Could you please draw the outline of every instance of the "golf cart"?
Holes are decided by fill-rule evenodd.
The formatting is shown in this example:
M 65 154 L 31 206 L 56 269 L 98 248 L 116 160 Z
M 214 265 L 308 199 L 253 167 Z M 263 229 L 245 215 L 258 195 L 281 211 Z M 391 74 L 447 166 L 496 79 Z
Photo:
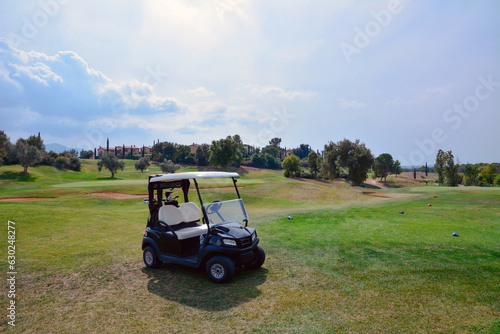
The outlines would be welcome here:
M 215 283 L 227 283 L 233 278 L 235 266 L 242 266 L 248 269 L 259 269 L 265 261 L 265 251 L 258 245 L 259 241 L 255 229 L 248 227 L 248 216 L 236 184 L 239 176 L 237 173 L 219 172 L 185 172 L 185 173 L 150 175 L 148 184 L 149 198 L 144 200 L 149 206 L 150 213 L 142 244 L 144 263 L 149 268 L 159 268 L 163 262 L 184 265 L 197 268 L 204 267 L 209 278 Z M 212 179 L 214 178 L 231 178 L 236 194 L 234 199 L 204 203 L 200 193 L 197 179 Z M 201 208 L 195 203 L 189 201 L 189 189 L 192 181 L 194 183 Z M 181 189 L 184 203 L 179 204 L 178 196 L 171 197 L 176 189 Z

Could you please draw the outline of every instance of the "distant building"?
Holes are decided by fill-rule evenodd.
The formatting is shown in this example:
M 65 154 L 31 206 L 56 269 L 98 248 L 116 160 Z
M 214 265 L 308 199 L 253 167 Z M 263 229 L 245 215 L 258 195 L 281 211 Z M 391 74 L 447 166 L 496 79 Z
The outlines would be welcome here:
M 200 145 L 194 143 L 191 145 L 189 145 L 190 149 L 190 153 L 192 154 L 196 154 L 196 151 L 197 149 Z
M 125 145 L 125 157 L 129 155 L 131 151 L 133 155 L 138 156 L 142 156 L 142 147 L 143 146 L 139 147 L 134 146 L 136 145 L 128 146 Z M 105 152 L 106 154 L 106 147 L 101 147 L 101 146 L 97 149 L 98 157 L 100 158 L 102 157 Z M 116 146 L 116 153 L 118 157 L 123 156 L 123 145 L 121 146 Z M 151 154 L 151 146 L 144 146 L 145 155 L 147 155 Z M 109 150 L 111 153 L 115 153 L 115 147 L 110 147 Z

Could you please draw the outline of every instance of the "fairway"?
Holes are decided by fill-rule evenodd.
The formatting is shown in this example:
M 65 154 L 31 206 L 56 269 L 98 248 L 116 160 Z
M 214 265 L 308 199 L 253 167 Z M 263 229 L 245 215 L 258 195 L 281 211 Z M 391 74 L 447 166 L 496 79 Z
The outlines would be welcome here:
M 0 202 L 2 227 L 0 246 L 7 250 L 7 221 L 16 222 L 17 316 L 15 329 L 9 328 L 5 314 L 8 287 L 4 278 L 0 302 L 3 311 L 0 331 L 35 333 L 145 333 L 149 332 L 182 333 L 500 333 L 500 188 L 416 186 L 389 188 L 378 187 L 376 183 L 363 187 L 354 187 L 343 181 L 334 182 L 284 178 L 282 171 L 260 170 L 241 170 L 238 184 L 250 218 L 249 225 L 256 228 L 267 257 L 263 267 L 256 271 L 236 270 L 234 280 L 228 285 L 217 285 L 210 282 L 203 271 L 168 264 L 156 270 L 146 268 L 142 260 L 141 243 L 148 213 L 142 199 L 117 199 L 89 194 L 98 193 L 145 194 L 148 174 L 160 172 L 153 168 L 147 173 L 136 172 L 131 163 L 112 180 L 106 172 L 98 173 L 94 161 L 86 160 L 82 172 L 65 172 L 49 167 L 30 167 L 31 178 L 21 179 L 21 166 L 0 167 L 0 198 L 23 197 L 51 197 L 50 199 L 28 202 Z M 207 198 L 226 197 L 227 189 L 206 182 Z M 3 274 L 9 271 L 5 255 L 0 267 Z M 195 171 L 194 166 L 180 171 Z

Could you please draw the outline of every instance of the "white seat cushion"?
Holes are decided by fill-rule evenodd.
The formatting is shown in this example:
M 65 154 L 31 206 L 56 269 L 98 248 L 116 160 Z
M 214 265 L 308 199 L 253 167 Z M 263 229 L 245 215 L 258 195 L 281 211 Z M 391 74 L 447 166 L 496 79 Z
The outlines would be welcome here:
M 173 226 L 182 223 L 184 218 L 181 211 L 176 207 L 172 205 L 165 205 L 159 208 L 159 220 L 163 221 L 164 222 L 170 226 Z
M 195 227 L 188 227 L 175 231 L 177 235 L 179 240 L 181 240 L 199 236 L 206 234 L 208 232 L 208 228 L 206 224 L 202 224 L 204 225 L 199 225 Z
M 199 221 L 202 216 L 201 210 L 199 208 L 195 203 L 191 202 L 181 204 L 179 208 L 172 205 L 165 205 L 159 208 L 159 219 L 170 226 L 174 226 L 183 223 L 187 223 Z M 185 227 L 175 231 L 176 234 L 179 240 L 182 240 L 202 235 L 208 233 L 208 228 L 206 224 L 202 224 L 194 227 Z
M 195 203 L 191 202 L 187 202 L 182 204 L 181 204 L 179 208 L 182 213 L 183 217 L 183 222 L 194 222 L 200 220 L 202 216 L 201 210 L 199 208 Z

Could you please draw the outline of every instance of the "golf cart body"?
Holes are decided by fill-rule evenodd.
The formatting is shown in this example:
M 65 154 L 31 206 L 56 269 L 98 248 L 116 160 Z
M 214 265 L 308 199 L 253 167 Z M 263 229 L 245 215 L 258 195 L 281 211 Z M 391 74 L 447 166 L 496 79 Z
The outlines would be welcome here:
M 243 201 L 240 196 L 237 185 L 238 173 L 216 172 L 188 172 L 184 173 L 154 175 L 150 175 L 148 184 L 149 198 L 144 202 L 149 204 L 150 216 L 148 220 L 142 243 L 145 265 L 151 268 L 159 267 L 162 262 L 178 264 L 194 267 L 206 266 L 207 273 L 214 282 L 225 283 L 231 279 L 234 272 L 234 266 L 244 266 L 250 269 L 258 269 L 264 261 L 265 255 L 262 249 L 258 245 L 259 241 L 255 229 L 248 227 L 248 216 Z M 235 199 L 205 203 L 204 204 L 198 183 L 198 179 L 212 179 L 214 178 L 230 178 L 236 193 Z M 199 202 L 199 205 L 189 200 L 189 189 L 194 184 Z M 177 196 L 171 196 L 176 189 L 182 189 L 181 205 Z

